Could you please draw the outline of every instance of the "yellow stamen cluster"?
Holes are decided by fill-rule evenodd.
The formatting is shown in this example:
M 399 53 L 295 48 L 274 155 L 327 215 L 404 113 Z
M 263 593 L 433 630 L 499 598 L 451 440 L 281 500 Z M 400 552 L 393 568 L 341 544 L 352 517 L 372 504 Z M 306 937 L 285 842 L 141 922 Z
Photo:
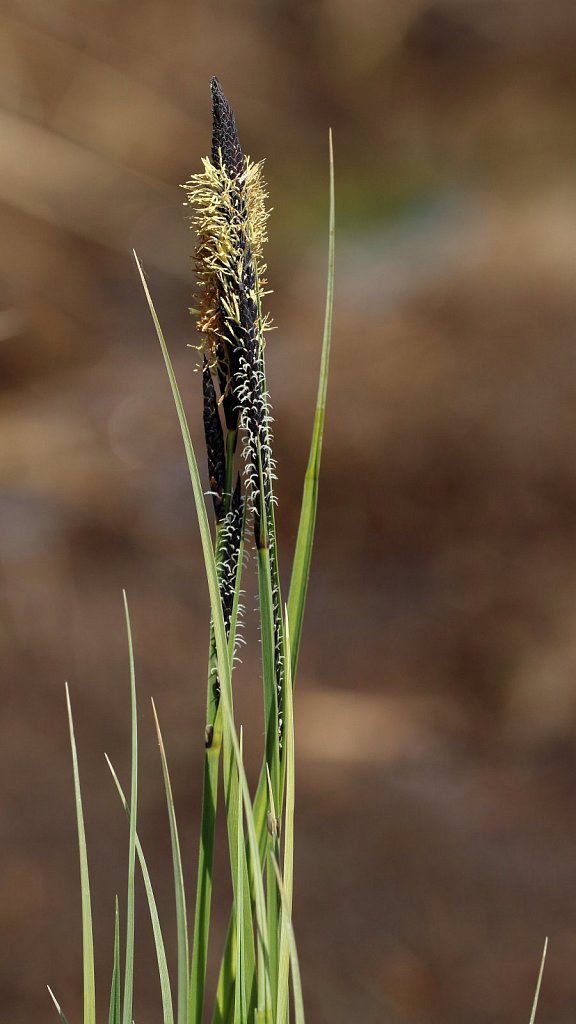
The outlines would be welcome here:
M 245 288 L 244 267 L 247 251 L 251 254 L 256 284 L 256 294 L 250 294 L 259 311 L 266 267 L 262 259 L 263 248 L 266 241 L 268 212 L 265 205 L 267 197 L 261 163 L 255 163 L 246 157 L 243 173 L 237 177 L 230 177 L 223 166 L 216 166 L 208 157 L 203 162 L 204 171 L 193 175 L 184 187 L 187 193 L 186 203 L 193 207 L 192 225 L 197 231 L 198 241 L 195 253 L 196 268 L 200 289 L 197 330 L 202 334 L 212 365 L 226 353 L 226 344 L 234 344 L 240 322 L 240 298 Z M 259 315 L 260 336 L 270 326 L 268 320 Z

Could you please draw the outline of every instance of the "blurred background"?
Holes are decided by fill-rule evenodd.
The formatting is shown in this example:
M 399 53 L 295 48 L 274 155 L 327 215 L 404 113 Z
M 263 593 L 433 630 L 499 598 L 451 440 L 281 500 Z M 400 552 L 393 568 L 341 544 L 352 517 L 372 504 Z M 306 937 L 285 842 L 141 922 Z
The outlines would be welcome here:
M 298 785 L 295 916 L 310 1021 L 314 1024 L 452 1024 L 527 1020 L 544 936 L 551 936 L 539 1021 L 572 1022 L 576 1005 L 576 11 L 572 0 L 262 0 L 153 3 L 149 0 L 2 0 L 0 16 L 0 640 L 4 681 L 1 729 L 0 1002 L 12 1024 L 55 1019 L 44 986 L 50 982 L 72 1023 L 81 1015 L 80 899 L 63 680 L 69 679 L 76 718 L 92 874 L 101 1012 L 105 1010 L 112 953 L 114 893 L 125 893 L 126 824 L 104 764 L 104 749 L 127 779 L 128 673 L 120 588 L 129 592 L 137 653 L 141 739 L 140 824 L 171 950 L 174 926 L 166 816 L 148 701 L 154 694 L 162 721 L 182 829 L 189 896 L 193 896 L 204 723 L 207 597 L 190 488 L 172 401 L 130 250 L 141 256 L 178 371 L 196 440 L 201 444 L 199 379 L 195 372 L 191 236 L 179 189 L 210 147 L 209 77 L 218 74 L 236 112 L 244 149 L 265 162 L 270 191 L 269 305 L 278 328 L 268 341 L 269 381 L 275 411 L 282 572 L 289 571 L 312 416 L 322 330 L 326 258 L 328 126 L 334 130 L 337 177 L 337 287 L 333 359 L 315 560 L 297 690 Z M 237 696 L 248 748 L 261 749 L 259 651 L 251 618 Z M 135 1020 L 142 1024 L 160 1019 L 147 910 L 140 900 Z M 213 957 L 218 958 L 228 915 L 225 844 L 220 842 Z M 257 600 L 253 574 L 247 581 L 249 610 Z

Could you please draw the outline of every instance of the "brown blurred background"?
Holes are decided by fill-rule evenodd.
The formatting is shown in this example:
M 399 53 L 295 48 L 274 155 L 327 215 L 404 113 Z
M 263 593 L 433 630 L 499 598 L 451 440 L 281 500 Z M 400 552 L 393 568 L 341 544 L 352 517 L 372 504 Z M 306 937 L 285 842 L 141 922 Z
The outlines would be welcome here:
M 235 3 L 134 0 L 5 0 L 0 5 L 0 639 L 4 675 L 0 879 L 0 1006 L 12 1024 L 55 1019 L 44 986 L 52 984 L 72 1022 L 81 1020 L 80 910 L 75 829 L 63 683 L 69 679 L 76 716 L 92 872 L 102 1020 L 111 966 L 114 893 L 125 893 L 126 827 L 102 758 L 106 749 L 126 779 L 128 695 L 121 587 L 129 592 L 137 651 L 142 749 L 140 824 L 172 951 L 174 926 L 166 820 L 148 699 L 154 693 L 163 725 L 183 834 L 189 895 L 193 894 L 205 693 L 207 599 L 189 484 L 169 390 L 131 255 L 134 245 L 144 262 L 200 443 L 200 400 L 193 352 L 191 237 L 179 188 L 210 148 L 209 76 L 217 73 L 235 108 L 245 150 L 266 162 L 272 207 L 269 250 L 270 306 L 278 328 L 269 338 L 269 378 L 275 411 L 283 574 L 288 574 L 312 414 L 323 315 L 327 212 L 327 128 L 333 126 L 337 162 L 338 248 L 334 354 L 315 562 L 297 691 L 298 807 L 296 924 L 311 1023 L 480 1024 L 527 1021 L 543 938 L 551 939 L 539 1021 L 565 1024 L 576 1012 L 576 11 L 573 0 L 241 0 Z M 258 652 L 252 619 L 237 694 L 248 747 L 261 745 Z M 146 907 L 140 900 L 136 1024 L 160 1019 Z M 228 892 L 224 842 L 220 844 L 214 958 L 223 939 Z M 248 582 L 248 607 L 256 602 L 253 576 Z

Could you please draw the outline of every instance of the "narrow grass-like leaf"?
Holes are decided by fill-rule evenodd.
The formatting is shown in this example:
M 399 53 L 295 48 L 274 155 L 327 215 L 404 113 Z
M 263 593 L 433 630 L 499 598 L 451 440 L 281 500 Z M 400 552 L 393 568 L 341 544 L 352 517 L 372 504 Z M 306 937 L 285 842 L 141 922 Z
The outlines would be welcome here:
M 50 986 L 47 986 L 48 991 L 53 1002 L 60 1019 L 61 1024 L 69 1024 L 67 1019 Z
M 216 670 L 216 655 L 211 632 L 208 672 L 207 701 L 207 726 L 208 732 L 206 738 L 207 746 L 204 763 L 203 792 L 200 845 L 199 853 L 189 996 L 189 1024 L 201 1024 L 204 1007 L 212 890 L 212 878 L 220 753 L 222 744 L 222 727 L 221 710 L 211 721 L 213 674 Z M 232 662 L 236 640 L 243 564 L 245 516 L 242 529 L 228 642 L 229 657 Z M 228 454 L 227 467 L 232 459 L 233 448 Z
M 257 837 L 259 845 L 260 865 L 263 866 L 265 862 L 267 849 L 267 817 L 269 804 L 269 800 L 267 784 L 266 763 L 263 763 L 261 769 L 256 792 L 253 803 L 253 810 Z
M 278 702 L 275 660 L 275 645 L 272 572 L 271 568 L 270 549 L 275 542 L 275 537 L 271 535 L 271 524 L 268 519 L 266 505 L 262 462 L 259 445 L 259 456 L 258 463 L 260 498 L 260 534 L 265 542 L 258 547 L 258 569 L 260 612 L 260 621 L 263 667 L 266 744 L 265 760 L 272 779 L 274 793 L 277 799 L 279 795 L 279 755 Z
M 93 935 L 88 862 L 80 784 L 77 754 L 69 690 L 66 683 L 66 696 L 73 766 L 74 787 L 79 848 L 82 914 L 83 960 L 83 978 L 84 1012 L 83 1024 L 96 1024 Z
M 212 895 L 212 880 L 218 795 L 219 766 L 222 743 L 222 730 L 221 715 L 214 696 L 214 689 L 217 667 L 213 621 L 210 630 L 207 681 L 205 748 L 203 772 L 203 791 L 193 932 L 192 957 L 190 972 L 188 1024 L 201 1024 L 203 1017 Z M 216 543 L 217 553 L 221 534 L 217 527 Z
M 132 1024 L 134 964 L 135 913 L 135 868 L 136 846 L 137 793 L 138 771 L 138 746 L 136 689 L 134 655 L 129 610 L 125 590 L 123 596 L 129 655 L 130 678 L 131 720 L 131 786 L 127 902 L 125 970 L 123 1000 L 123 1024 Z
M 282 906 L 282 910 L 288 924 L 288 932 L 290 951 L 290 961 L 294 1002 L 294 1008 L 295 1024 L 305 1024 L 305 1018 L 299 964 L 296 945 L 289 907 L 278 863 L 274 860 L 274 865 Z M 278 1016 L 275 1024 L 284 1024 Z
M 141 843 L 136 833 L 136 850 L 142 873 L 150 914 L 154 938 L 159 973 L 163 1011 L 163 1024 L 174 1024 L 171 988 L 166 954 L 157 906 L 149 872 Z M 108 766 L 128 818 L 130 818 L 130 810 L 122 788 L 116 773 L 107 755 L 105 755 Z
M 234 1024 L 246 1024 L 247 1018 L 247 1003 L 244 966 L 244 930 L 239 927 L 237 937 L 234 1017 Z M 237 819 L 238 821 L 237 842 L 236 882 L 235 889 L 237 896 L 237 919 L 242 922 L 244 915 L 244 878 L 245 858 L 242 797 L 241 786 L 238 787 Z M 241 727 L 240 734 L 240 758 L 242 761 L 243 736 Z
M 207 577 L 217 653 L 221 687 L 227 689 L 231 700 L 230 660 L 228 656 L 226 635 L 219 591 L 217 568 L 200 475 L 182 400 L 170 357 L 161 327 L 151 297 L 140 261 L 135 252 L 134 254 L 141 280 L 161 348 L 179 420 L 194 496 Z
M 165 751 L 154 701 L 152 701 L 152 706 L 160 751 L 168 812 L 171 838 L 177 921 L 178 997 L 177 1018 L 178 1024 L 186 1024 L 188 1008 L 188 973 L 189 957 L 185 891 L 177 825 L 174 804 Z
M 257 1002 L 256 981 L 256 965 L 251 894 L 245 846 L 239 852 L 237 843 L 238 829 L 238 790 L 239 786 L 238 771 L 231 739 L 227 716 L 223 714 L 224 723 L 223 740 L 224 758 L 223 770 L 227 827 L 235 906 L 234 916 L 236 929 L 243 932 L 243 965 L 248 1005 L 248 1014 L 251 1019 Z M 236 887 L 237 881 L 236 865 L 239 855 L 244 866 L 241 875 L 243 892 L 242 900 Z M 238 913 L 241 905 L 242 916 Z
M 205 752 L 201 827 L 193 938 L 192 957 L 189 992 L 189 1009 L 188 1018 L 189 1024 L 201 1024 L 203 1015 L 210 921 L 212 889 L 212 880 L 218 788 L 219 765 L 221 745 L 221 731 L 220 718 L 218 715 L 212 728 L 211 745 Z
M 237 768 L 226 719 L 224 716 L 223 769 L 227 826 L 235 905 L 232 913 L 219 977 L 213 1018 L 214 1024 L 232 1024 L 235 1008 L 234 992 L 235 987 L 237 948 L 237 930 L 242 932 L 242 960 L 248 1019 L 252 1020 L 257 1003 L 256 962 L 253 922 L 253 887 L 250 860 L 245 844 L 240 851 L 237 844 L 238 826 L 238 801 L 240 793 Z M 240 854 L 244 868 L 240 876 L 235 869 Z M 240 898 L 237 886 L 241 880 L 243 891 Z M 239 595 L 239 586 L 236 587 L 235 606 Z M 232 648 L 229 643 L 229 656 L 232 657 Z M 234 622 L 236 614 L 235 610 L 232 617 Z
M 212 1024 L 225 1024 L 232 1019 L 234 1008 L 234 1003 L 236 960 L 236 938 L 235 915 L 233 911 L 230 919 L 225 948 L 221 963 L 217 986 L 216 996 L 212 1020 Z
M 109 1024 L 120 1024 L 121 1016 L 121 986 L 120 963 L 120 945 L 119 912 L 118 899 L 116 896 L 115 907 L 115 926 L 114 945 L 113 966 L 111 988 L 109 1011 Z
M 277 685 L 275 667 L 275 649 L 272 586 L 269 548 L 258 549 L 258 572 L 260 607 L 260 622 L 262 653 L 266 747 L 265 751 L 265 762 L 270 772 L 275 800 L 279 800 L 280 790 L 280 776 Z
M 268 973 L 269 955 L 269 944 L 267 926 L 266 905 L 262 875 L 258 869 L 253 872 L 253 890 L 257 928 L 258 964 L 258 1014 L 264 1014 L 264 1019 L 271 1013 L 270 998 L 270 985 Z M 259 865 L 259 851 L 249 787 L 240 754 L 240 748 L 232 714 L 228 693 L 223 688 L 222 695 L 223 713 L 228 729 L 238 773 L 239 783 L 241 787 L 250 849 L 253 865 Z
M 272 574 L 271 550 L 276 548 L 276 541 L 273 518 L 269 520 L 266 507 L 262 463 L 259 456 L 259 476 L 261 516 L 260 533 L 265 540 L 265 545 L 260 545 L 258 551 L 258 570 L 265 723 L 265 751 L 261 778 L 266 780 L 269 796 L 270 813 L 275 824 L 275 801 L 279 806 L 282 799 L 279 736 L 279 713 L 276 668 L 273 585 L 279 586 L 279 580 L 273 581 Z M 269 969 L 271 1005 L 275 1008 L 277 995 L 278 961 L 278 898 L 276 885 L 267 862 L 266 872 L 267 886 L 267 915 L 269 950 Z M 275 836 L 270 834 L 263 816 L 264 806 L 263 794 L 258 793 L 253 806 L 256 810 L 255 825 L 260 857 L 266 849 L 268 859 L 271 853 L 275 853 Z M 252 873 L 260 871 L 260 860 L 252 866 Z
M 288 611 L 292 641 L 292 677 L 295 678 L 301 639 L 303 621 L 309 577 L 318 501 L 318 485 L 324 427 L 333 313 L 334 274 L 335 220 L 334 167 L 331 132 L 329 138 L 330 189 L 328 264 L 326 304 L 321 362 L 314 423 L 308 465 L 305 476 L 301 509 L 288 602 Z
M 231 661 L 228 647 L 219 590 L 217 568 L 200 476 L 188 425 L 180 393 L 167 347 L 140 262 L 135 252 L 134 254 L 141 280 L 161 348 L 179 420 L 193 490 L 203 552 L 208 585 L 218 663 L 219 679 L 222 693 L 226 693 L 228 705 L 231 715 L 232 699 L 231 676 Z M 228 831 L 233 843 L 235 831 L 233 819 L 236 813 L 236 806 L 233 793 L 228 789 L 230 800 L 228 811 Z M 232 864 L 236 863 L 233 855 Z
M 286 798 L 284 818 L 284 846 L 283 879 L 284 897 L 281 921 L 279 948 L 277 1019 L 277 1024 L 286 1024 L 288 1017 L 288 979 L 290 955 L 290 943 L 293 885 L 295 788 L 295 761 L 294 738 L 293 691 L 291 672 L 291 643 L 287 611 L 286 609 L 285 626 L 286 672 L 284 698 L 284 746 Z
M 273 1011 L 277 1004 L 279 968 L 279 930 L 280 912 L 279 896 L 271 858 L 277 856 L 278 846 L 279 822 L 277 816 L 272 781 L 266 765 L 269 800 L 269 810 L 267 818 L 267 847 L 266 870 L 266 887 L 269 948 L 269 970 L 271 994 L 271 1002 Z
M 236 953 L 236 927 L 235 912 L 230 917 L 225 947 L 219 972 L 212 1024 L 230 1024 L 233 1018 L 234 1006 L 234 988 Z M 266 821 L 267 805 L 266 774 L 264 765 L 261 773 L 256 796 L 253 805 L 256 833 L 259 846 L 259 858 L 256 864 L 256 870 L 260 871 L 265 862 L 267 843 Z M 247 852 L 248 874 L 248 888 L 252 895 L 254 887 L 253 883 L 254 867 L 249 848 Z
M 544 944 L 539 971 L 534 998 L 532 1008 L 530 1019 L 530 1024 L 535 1024 L 536 1015 L 537 1011 L 540 993 L 546 958 L 548 945 L 548 938 L 546 937 Z

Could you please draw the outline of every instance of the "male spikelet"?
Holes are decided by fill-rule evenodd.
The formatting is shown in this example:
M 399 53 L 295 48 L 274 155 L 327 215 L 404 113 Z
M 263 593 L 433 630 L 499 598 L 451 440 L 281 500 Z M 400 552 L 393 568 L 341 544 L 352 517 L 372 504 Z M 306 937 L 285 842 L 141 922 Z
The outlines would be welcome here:
M 261 366 L 261 349 L 263 334 L 270 324 L 261 316 L 260 305 L 265 267 L 262 261 L 262 250 L 266 237 L 266 197 L 261 167 L 242 154 L 234 116 L 217 80 L 212 78 L 212 156 L 203 160 L 204 170 L 187 182 L 188 201 L 193 209 L 192 222 L 197 231 L 196 264 L 200 294 L 198 329 L 202 336 L 210 367 L 217 375 L 225 422 L 229 431 L 238 429 L 239 420 L 244 435 L 248 490 L 251 502 L 256 508 L 258 499 L 258 443 L 262 452 L 264 476 L 271 467 L 268 412 Z
M 217 371 L 227 427 L 235 431 L 243 408 L 235 389 L 242 384 L 241 355 L 257 365 L 262 336 L 268 325 L 260 315 L 260 302 L 266 269 L 262 259 L 263 246 L 266 240 L 266 194 L 261 166 L 244 156 L 239 143 L 234 117 L 217 80 L 212 78 L 213 118 L 212 156 L 203 160 L 204 171 L 193 176 L 185 186 L 188 194 L 187 200 L 193 210 L 192 223 L 197 232 L 196 268 L 200 289 L 198 327 L 206 347 L 211 368 Z
M 204 395 L 210 389 L 205 377 L 213 372 L 217 378 L 228 436 L 227 452 L 233 458 L 238 430 L 242 433 L 246 483 L 249 503 L 252 510 L 256 543 L 258 547 L 269 545 L 269 533 L 261 529 L 263 504 L 268 524 L 273 516 L 273 490 L 274 464 L 272 456 L 269 405 L 266 390 L 263 358 L 264 334 L 270 325 L 261 308 L 266 269 L 262 256 L 266 235 L 266 194 L 261 165 L 243 154 L 237 134 L 235 118 L 216 78 L 211 81 L 213 108 L 212 156 L 203 160 L 203 172 L 193 176 L 185 186 L 198 239 L 195 255 L 197 274 L 200 288 L 198 326 L 206 353 Z M 275 628 L 275 655 L 279 708 L 281 704 L 282 676 L 282 621 L 279 595 L 275 583 L 277 572 L 277 552 L 270 547 Z M 220 482 L 216 481 L 215 505 L 220 499 Z M 222 508 L 229 507 L 230 497 L 225 495 Z

